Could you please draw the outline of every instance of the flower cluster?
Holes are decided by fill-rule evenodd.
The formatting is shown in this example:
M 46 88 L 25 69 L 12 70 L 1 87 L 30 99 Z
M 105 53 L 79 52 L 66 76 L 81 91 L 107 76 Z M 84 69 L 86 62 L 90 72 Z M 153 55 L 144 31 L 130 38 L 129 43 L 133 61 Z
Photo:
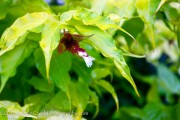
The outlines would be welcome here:
M 79 47 L 79 42 L 82 40 L 92 36 L 93 35 L 88 36 L 84 36 L 76 34 L 71 34 L 67 31 L 64 29 L 62 32 L 64 36 L 62 37 L 58 46 L 58 53 L 62 53 L 67 50 L 68 51 L 72 53 L 72 54 L 76 54 L 83 58 L 87 66 L 87 67 L 91 67 L 95 58 L 92 57 L 88 55 L 86 51 L 82 48 Z

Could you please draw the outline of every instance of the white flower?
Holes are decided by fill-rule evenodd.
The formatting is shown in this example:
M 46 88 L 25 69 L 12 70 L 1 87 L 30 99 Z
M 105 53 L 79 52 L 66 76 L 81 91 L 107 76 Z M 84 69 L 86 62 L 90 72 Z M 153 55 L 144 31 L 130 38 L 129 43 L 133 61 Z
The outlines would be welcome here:
M 89 55 L 84 51 L 78 51 L 78 55 L 82 57 L 87 57 Z
M 88 56 L 88 54 L 84 51 L 78 51 L 78 55 L 82 57 L 84 60 L 87 66 L 87 67 L 91 67 L 93 63 L 93 61 L 96 59 L 90 56 Z
M 83 57 L 84 60 L 87 66 L 87 67 L 91 67 L 93 63 L 93 61 L 96 59 L 90 56 L 87 57 Z

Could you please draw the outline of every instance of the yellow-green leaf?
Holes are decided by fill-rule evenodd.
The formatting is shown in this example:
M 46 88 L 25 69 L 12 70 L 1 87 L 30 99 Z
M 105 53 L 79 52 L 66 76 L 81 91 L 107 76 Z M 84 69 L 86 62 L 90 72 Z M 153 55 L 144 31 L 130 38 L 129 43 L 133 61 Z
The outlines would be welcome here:
M 21 37 L 24 38 L 28 32 L 28 31 L 32 30 L 39 29 L 39 25 L 40 27 L 46 20 L 49 16 L 50 15 L 44 12 L 37 12 L 30 14 L 28 13 L 24 16 L 19 18 L 7 29 L 6 29 L 1 38 L 0 45 L 1 50 L 0 52 L 0 56 L 6 52 L 14 48 L 16 44 L 17 45 L 20 44 L 25 41 L 23 40 L 25 39 L 20 39 Z
M 158 6 L 160 2 L 160 0 L 136 0 L 136 5 L 137 11 L 139 15 L 144 22 L 146 26 L 146 29 L 145 29 L 149 36 L 148 37 L 150 38 L 153 49 L 155 46 L 154 30 L 155 13 L 158 8 Z
M 93 36 L 89 38 L 88 42 L 97 50 L 101 52 L 105 57 L 107 57 L 111 58 L 114 62 L 115 65 L 118 69 L 122 75 L 124 77 L 130 82 L 134 89 L 137 95 L 139 96 L 139 94 L 136 86 L 133 79 L 132 79 L 129 68 L 124 59 L 122 51 L 116 47 L 114 40 L 111 36 L 103 31 L 97 27 L 93 26 L 76 26 L 76 29 L 82 34 L 88 35 L 90 34 L 94 34 Z
M 48 79 L 49 81 L 49 75 L 50 63 L 53 51 L 54 51 L 58 44 L 60 39 L 60 31 L 59 27 L 60 25 L 59 21 L 57 21 L 54 17 L 50 17 L 45 23 L 45 25 L 42 31 L 42 38 L 40 42 L 40 46 L 42 49 L 45 57 L 46 73 Z

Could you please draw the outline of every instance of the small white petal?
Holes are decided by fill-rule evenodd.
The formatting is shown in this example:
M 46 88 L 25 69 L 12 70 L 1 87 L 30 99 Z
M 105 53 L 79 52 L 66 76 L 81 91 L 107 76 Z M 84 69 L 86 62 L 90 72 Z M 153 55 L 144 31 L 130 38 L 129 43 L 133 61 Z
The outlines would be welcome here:
M 78 51 L 78 55 L 82 57 L 84 60 L 87 66 L 87 67 L 91 67 L 93 63 L 93 61 L 96 59 L 90 56 L 88 56 L 88 54 L 84 51 Z
M 88 55 L 86 52 L 78 51 L 78 55 L 82 57 L 87 57 Z
M 96 59 L 90 56 L 86 56 L 88 57 L 83 57 L 84 60 L 87 66 L 87 67 L 91 67 L 93 63 L 93 61 Z

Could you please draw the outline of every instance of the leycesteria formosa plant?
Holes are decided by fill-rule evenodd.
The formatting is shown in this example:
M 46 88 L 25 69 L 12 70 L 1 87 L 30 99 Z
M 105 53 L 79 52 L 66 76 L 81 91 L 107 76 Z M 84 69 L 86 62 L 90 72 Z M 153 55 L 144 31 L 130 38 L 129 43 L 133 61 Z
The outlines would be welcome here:
M 76 34 L 70 34 L 67 30 L 63 29 L 64 30 L 60 32 L 63 33 L 64 36 L 62 37 L 58 46 L 58 53 L 60 54 L 66 51 L 66 50 L 72 53 L 73 54 L 77 54 L 84 59 L 85 63 L 86 63 L 87 67 L 91 67 L 95 58 L 92 57 L 88 55 L 86 51 L 82 48 L 80 48 L 79 43 L 81 41 L 84 39 L 91 37 L 93 35 L 85 36 L 84 36 Z
M 66 51 L 70 52 L 74 55 L 77 55 L 84 59 L 87 67 L 91 67 L 95 58 L 88 55 L 84 48 L 80 47 L 80 41 L 87 39 L 87 43 L 93 48 L 93 52 L 104 56 L 114 62 L 114 66 L 118 69 L 122 76 L 128 80 L 133 87 L 137 95 L 139 95 L 137 88 L 131 76 L 129 68 L 123 56 L 123 52 L 117 47 L 114 39 L 108 31 L 110 29 L 117 29 L 122 31 L 134 39 L 132 36 L 120 27 L 112 20 L 107 16 L 101 16 L 92 11 L 88 9 L 84 9 L 80 10 L 72 10 L 62 13 L 60 17 L 53 14 L 48 13 L 44 12 L 39 12 L 29 13 L 17 19 L 3 34 L 0 41 L 0 68 L 1 82 L 0 91 L 2 91 L 5 85 L 9 78 L 14 76 L 16 72 L 19 73 L 16 69 L 19 66 L 28 58 L 35 58 L 35 65 L 41 75 L 41 76 L 34 75 L 32 79 L 37 78 L 41 83 L 42 81 L 38 79 L 50 80 L 55 84 L 52 84 L 60 89 L 60 93 L 57 93 L 58 97 L 56 98 L 64 98 L 62 99 L 51 99 L 59 102 L 54 105 L 59 106 L 56 104 L 61 104 L 60 100 L 65 101 L 69 101 L 71 104 L 67 107 L 71 109 L 71 105 L 77 109 L 76 112 L 81 113 L 86 110 L 87 105 L 92 102 L 96 107 L 95 117 L 99 110 L 99 100 L 96 94 L 96 90 L 90 90 L 90 87 L 102 87 L 112 94 L 116 104 L 118 110 L 119 106 L 118 99 L 115 91 L 112 85 L 107 81 L 103 78 L 110 73 L 104 73 L 104 75 L 98 75 L 101 77 L 94 76 L 93 71 L 97 75 L 99 74 L 98 70 L 102 71 L 102 69 L 97 66 L 86 71 L 81 63 L 77 61 L 73 61 L 69 55 L 70 54 L 61 54 Z M 62 55 L 56 59 L 52 59 L 53 53 L 56 48 L 58 49 L 58 53 Z M 70 79 L 74 79 L 74 76 L 70 76 L 69 71 L 71 71 L 78 75 L 79 80 L 75 82 Z M 104 58 L 99 57 L 99 59 L 96 55 L 96 62 L 104 60 Z M 42 91 L 46 91 L 50 88 L 46 84 Z M 75 69 L 70 65 L 75 64 L 81 71 Z M 82 116 L 76 116 L 76 120 L 80 120 Z M 68 31 L 73 31 L 81 34 L 73 34 Z M 13 61 L 14 64 L 9 64 L 9 60 Z M 44 108 L 40 105 L 36 104 L 39 108 Z M 35 84 L 34 83 L 35 87 L 43 84 Z M 66 109 L 61 109 L 58 111 L 66 111 Z M 61 29 L 62 35 L 59 34 Z M 88 81 L 92 81 L 93 85 Z M 48 104 L 47 101 L 43 102 Z M 37 80 L 33 81 L 37 83 Z M 49 107 L 53 106 L 50 104 Z

